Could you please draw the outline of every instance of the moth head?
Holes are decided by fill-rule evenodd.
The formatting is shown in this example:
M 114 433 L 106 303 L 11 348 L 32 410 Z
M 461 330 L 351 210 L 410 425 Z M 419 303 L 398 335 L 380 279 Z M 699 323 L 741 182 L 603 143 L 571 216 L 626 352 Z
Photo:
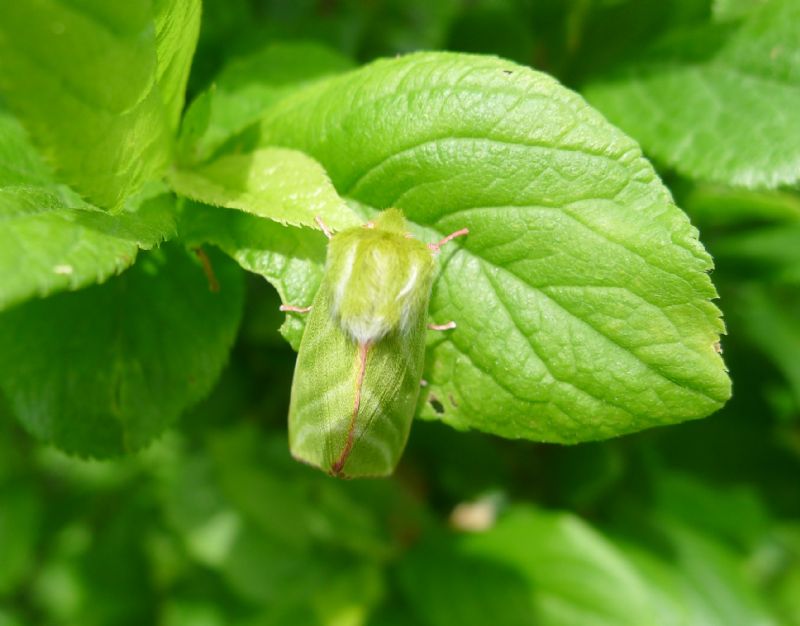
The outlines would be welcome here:
M 342 231 L 333 236 L 328 249 L 327 268 L 328 285 L 332 302 L 331 313 L 334 319 L 353 340 L 359 343 L 373 343 L 393 332 L 407 332 L 427 310 L 434 268 L 433 257 L 427 245 L 409 236 L 404 215 L 397 209 L 388 209 L 377 216 L 368 228 L 358 227 Z

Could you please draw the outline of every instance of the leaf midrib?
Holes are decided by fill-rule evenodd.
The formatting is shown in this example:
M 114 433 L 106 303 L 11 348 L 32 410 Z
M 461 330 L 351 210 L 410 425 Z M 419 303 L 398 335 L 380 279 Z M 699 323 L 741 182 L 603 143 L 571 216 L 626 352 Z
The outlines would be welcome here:
M 352 184 L 343 191 L 342 195 L 352 197 L 358 197 L 357 187 L 368 177 L 376 171 L 394 159 L 401 157 L 432 144 L 448 141 L 461 141 L 484 142 L 504 146 L 509 146 L 572 154 L 579 154 L 584 155 L 588 158 L 596 158 L 616 164 L 620 164 L 619 158 L 606 153 L 590 150 L 575 146 L 558 146 L 542 142 L 522 141 L 483 136 L 447 134 L 433 137 L 429 137 L 408 146 L 401 148 L 374 164 L 369 166 Z

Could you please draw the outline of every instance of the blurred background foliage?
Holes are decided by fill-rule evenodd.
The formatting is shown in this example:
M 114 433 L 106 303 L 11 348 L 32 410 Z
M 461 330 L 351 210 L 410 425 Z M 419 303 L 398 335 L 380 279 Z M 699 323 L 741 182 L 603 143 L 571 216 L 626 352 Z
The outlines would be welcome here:
M 0 626 L 38 625 L 289 626 L 532 624 L 551 626 L 743 625 L 800 624 L 800 197 L 794 190 L 748 191 L 694 181 L 663 168 L 664 179 L 699 229 L 717 264 L 714 276 L 729 331 L 722 347 L 734 381 L 734 398 L 723 410 L 705 420 L 572 448 L 510 441 L 418 421 L 398 473 L 392 480 L 340 482 L 289 459 L 285 427 L 294 354 L 276 332 L 281 320 L 277 296 L 259 277 L 249 279 L 246 317 L 230 363 L 212 396 L 184 417 L 180 425 L 143 453 L 115 462 L 81 461 L 32 442 L 0 406 Z M 317 40 L 359 63 L 419 49 L 448 49 L 501 55 L 550 73 L 575 90 L 624 64 L 667 36 L 698 27 L 728 28 L 760 2 L 752 0 L 205 0 L 202 30 L 190 80 L 190 98 L 211 84 L 221 68 L 280 39 Z

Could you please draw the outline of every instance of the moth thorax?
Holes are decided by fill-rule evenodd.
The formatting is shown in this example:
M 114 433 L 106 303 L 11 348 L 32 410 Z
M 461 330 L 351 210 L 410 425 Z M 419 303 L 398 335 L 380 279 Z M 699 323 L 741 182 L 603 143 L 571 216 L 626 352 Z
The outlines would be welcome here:
M 434 264 L 431 253 L 423 243 L 394 232 L 377 229 L 356 228 L 341 232 L 334 237 L 329 248 L 327 273 L 332 305 L 331 312 L 335 320 L 350 337 L 359 343 L 373 343 L 394 332 L 407 333 L 427 310 Z

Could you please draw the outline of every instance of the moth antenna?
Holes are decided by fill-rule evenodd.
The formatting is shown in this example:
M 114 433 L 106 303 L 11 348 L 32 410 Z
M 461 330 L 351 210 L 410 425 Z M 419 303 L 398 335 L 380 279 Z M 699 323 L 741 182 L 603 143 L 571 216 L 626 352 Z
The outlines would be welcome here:
M 436 243 L 428 244 L 429 248 L 435 253 L 439 252 L 442 246 L 446 244 L 456 238 L 467 235 L 469 232 L 468 228 L 463 228 L 448 235 Z
M 324 234 L 329 240 L 334 236 L 332 231 L 319 216 L 315 216 L 314 219 L 317 224 L 320 228 Z
M 281 304 L 279 308 L 280 311 L 284 312 L 307 313 L 312 310 L 312 306 L 303 307 L 299 306 L 289 305 L 285 305 Z
M 457 326 L 456 322 L 452 320 L 444 324 L 428 324 L 428 330 L 441 331 L 455 329 Z

